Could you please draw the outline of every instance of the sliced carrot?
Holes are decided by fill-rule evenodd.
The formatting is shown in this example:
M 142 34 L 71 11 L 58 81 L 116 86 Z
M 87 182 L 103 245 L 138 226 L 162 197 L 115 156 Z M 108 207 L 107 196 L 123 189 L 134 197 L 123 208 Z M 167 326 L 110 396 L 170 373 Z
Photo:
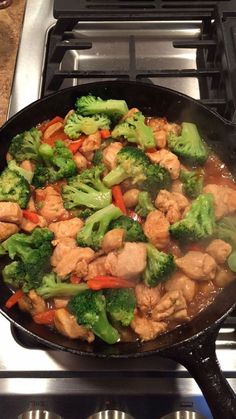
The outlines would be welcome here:
M 23 210 L 22 213 L 23 211 L 23 217 L 32 222 L 33 223 L 37 224 L 39 221 L 39 217 L 37 213 L 27 210 Z
M 42 124 L 41 125 L 39 128 L 43 134 L 45 132 L 47 128 L 55 123 L 59 122 L 63 123 L 64 119 L 62 117 L 58 116 L 55 117 L 51 120 Z
M 79 139 L 74 141 L 70 143 L 68 147 L 73 154 L 75 154 L 79 149 L 82 145 L 84 140 L 85 140 L 86 136 L 85 135 L 81 135 L 81 137 Z
M 73 284 L 79 284 L 81 282 L 81 278 L 77 275 L 75 274 L 71 274 L 70 278 L 70 282 Z
M 118 207 L 125 215 L 127 215 L 127 211 L 125 205 L 121 189 L 122 188 L 118 185 L 116 185 L 112 187 L 112 194 L 114 202 L 114 205 Z
M 7 300 L 5 304 L 6 308 L 10 309 L 12 307 L 23 297 L 24 293 L 22 290 L 18 290 L 13 294 L 12 294 L 8 300 Z
M 50 309 L 34 315 L 33 318 L 34 322 L 38 324 L 49 325 L 53 324 L 54 323 L 55 311 L 54 309 Z
M 107 129 L 102 129 L 100 132 L 100 134 L 102 139 L 106 139 L 110 137 L 111 135 L 111 131 Z
M 47 139 L 43 138 L 43 143 L 45 143 L 51 146 L 54 146 L 56 141 L 61 140 L 61 141 L 65 141 L 68 140 L 68 136 L 65 134 L 63 129 L 60 129 L 53 134 Z
M 95 276 L 95 277 L 88 280 L 87 283 L 88 287 L 93 290 L 97 290 L 113 288 L 131 288 L 135 287 L 136 283 L 133 281 L 122 278 L 110 276 Z

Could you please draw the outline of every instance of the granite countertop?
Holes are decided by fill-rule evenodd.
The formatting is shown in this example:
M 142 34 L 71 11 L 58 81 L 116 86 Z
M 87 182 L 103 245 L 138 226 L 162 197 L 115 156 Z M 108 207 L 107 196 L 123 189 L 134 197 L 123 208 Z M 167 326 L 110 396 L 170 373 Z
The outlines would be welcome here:
M 0 65 L 0 127 L 6 121 L 7 111 L 11 88 L 17 52 L 21 30 L 25 4 L 26 0 L 14 0 L 11 6 L 5 9 L 0 9 L 0 58 L 1 56 Z

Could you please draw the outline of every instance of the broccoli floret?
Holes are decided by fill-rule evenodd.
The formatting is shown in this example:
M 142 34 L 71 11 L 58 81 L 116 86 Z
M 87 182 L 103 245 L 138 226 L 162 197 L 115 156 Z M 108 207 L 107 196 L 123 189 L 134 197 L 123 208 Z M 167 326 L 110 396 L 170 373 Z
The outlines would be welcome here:
M 178 136 L 171 131 L 168 137 L 168 145 L 171 151 L 172 151 L 178 156 L 188 163 L 192 165 L 203 165 L 208 157 L 208 151 L 205 145 L 198 132 L 198 130 L 195 124 L 186 122 L 182 122 L 182 129 L 181 134 L 182 135 Z
M 129 326 L 134 317 L 134 312 L 136 305 L 136 301 L 135 294 L 133 289 L 112 289 L 106 290 L 105 294 L 106 300 L 107 310 L 112 320 L 120 322 L 124 326 Z
M 68 118 L 64 127 L 64 131 L 68 136 L 70 138 L 75 139 L 79 137 L 81 133 L 88 135 L 92 134 L 101 129 L 110 129 L 110 122 L 109 118 L 105 115 L 99 115 L 97 114 L 91 117 L 85 117 L 74 112 Z
M 117 167 L 111 171 L 104 177 L 103 181 L 109 188 L 115 185 L 120 183 L 128 178 L 132 178 L 132 181 L 134 184 L 145 179 L 146 179 L 146 172 L 149 164 L 149 160 L 143 151 L 135 147 L 130 146 L 126 146 L 121 149 L 117 154 L 116 160 L 117 162 Z
M 231 244 L 232 248 L 232 251 L 227 260 L 228 265 L 230 269 L 234 272 L 236 272 L 236 216 L 234 215 L 230 215 L 223 218 L 217 223 L 216 228 L 216 234 L 217 238 L 218 238 L 225 241 L 230 244 Z
M 166 281 L 173 272 L 175 268 L 174 258 L 172 254 L 168 254 L 160 251 L 150 244 L 146 244 L 147 252 L 147 264 L 145 270 L 143 274 L 143 280 L 146 285 L 150 287 L 155 287 L 158 283 Z
M 10 160 L 8 164 L 8 168 L 11 170 L 16 172 L 27 180 L 28 183 L 31 184 L 34 173 L 32 171 L 23 169 L 22 167 L 18 166 L 15 160 Z
M 163 167 L 158 164 L 149 164 L 146 171 L 146 179 L 140 182 L 139 185 L 140 189 L 144 190 L 150 193 L 151 197 L 155 198 L 160 189 L 169 189 L 171 182 L 171 180 L 169 172 Z
M 79 324 L 91 329 L 93 333 L 108 344 L 112 344 L 116 343 L 119 339 L 119 335 L 116 329 L 112 327 L 107 318 L 106 309 L 106 301 L 104 296 L 101 291 L 95 292 L 91 290 L 87 290 L 80 293 L 73 297 L 69 302 L 68 307 L 71 313 L 75 315 L 78 323 Z
M 211 193 L 199 195 L 197 199 L 193 201 L 191 206 L 183 219 L 171 225 L 170 230 L 172 237 L 179 240 L 184 241 L 197 241 L 212 235 L 215 230 L 214 198 Z
M 94 210 L 90 208 L 87 208 L 80 210 L 78 214 L 78 217 L 82 219 L 82 220 L 86 220 L 89 217 L 94 214 L 95 210 Z
M 26 208 L 27 205 L 30 198 L 30 186 L 26 179 L 17 172 L 7 168 L 0 174 L 0 201 L 6 201 L 18 203 L 21 208 Z
M 56 141 L 53 148 L 46 144 L 42 144 L 39 148 L 39 154 L 43 161 L 36 166 L 36 168 L 33 179 L 33 185 L 36 187 L 41 187 L 48 183 L 54 183 L 63 178 L 67 178 L 72 176 L 77 173 L 77 169 L 76 164 L 73 159 L 73 156 L 71 152 L 65 145 L 63 141 Z
M 156 145 L 155 139 L 151 128 L 145 124 L 145 119 L 144 115 L 140 112 L 136 112 L 131 116 L 124 121 L 118 124 L 113 130 L 111 134 L 113 138 L 117 138 L 122 136 L 130 142 L 138 144 L 141 148 L 146 149 L 155 147 Z
M 10 259 L 20 259 L 20 265 L 15 265 L 16 272 L 12 278 L 13 282 L 15 280 L 22 282 L 23 290 L 26 292 L 33 288 L 37 288 L 40 284 L 44 274 L 50 266 L 50 259 L 52 252 L 51 240 L 53 239 L 53 233 L 46 228 L 36 228 L 30 236 L 23 233 L 16 233 L 2 243 L 2 247 L 9 255 Z M 4 268 L 5 276 L 9 279 L 10 275 L 14 273 L 9 265 Z M 17 280 L 17 273 L 19 270 L 22 273 Z
M 8 151 L 13 158 L 19 163 L 25 160 L 30 160 L 37 161 L 40 159 L 38 151 L 40 144 L 40 140 L 42 135 L 41 131 L 40 131 L 35 128 L 31 128 L 30 130 L 16 135 L 11 141 L 10 147 Z
M 120 228 L 125 230 L 125 241 L 130 242 L 146 242 L 146 238 L 143 232 L 142 227 L 138 222 L 127 216 L 123 215 L 111 222 L 109 229 L 111 229 Z
M 148 213 L 156 209 L 152 203 L 150 194 L 148 192 L 144 191 L 145 192 L 139 192 L 138 199 L 138 203 L 135 209 L 135 212 L 142 217 L 147 217 Z
M 99 149 L 95 151 L 92 161 L 93 165 L 98 165 L 102 164 L 103 160 L 103 154 L 101 149 Z
M 64 281 L 64 282 L 59 279 L 54 272 L 52 272 L 47 274 L 42 278 L 42 282 L 39 288 L 36 289 L 37 294 L 41 296 L 44 300 L 45 299 L 56 297 L 71 297 L 76 295 L 81 292 L 89 288 L 88 287 L 86 283 L 73 284 Z
M 26 282 L 28 283 L 29 278 L 24 265 L 21 261 L 15 261 L 5 266 L 2 273 L 3 275 L 3 279 L 5 283 L 15 288 L 21 288 L 24 284 Z
M 105 169 L 105 165 L 101 164 L 94 167 L 92 167 L 83 171 L 82 173 L 68 180 L 68 184 L 76 188 L 80 188 L 82 183 L 83 184 L 87 185 L 95 189 L 98 191 L 105 192 L 109 189 L 104 185 L 104 184 L 101 179 L 101 177 Z
M 183 191 L 186 195 L 192 199 L 198 198 L 196 197 L 201 194 L 203 189 L 203 176 L 200 172 L 196 171 L 181 171 L 180 175 L 180 179 L 183 184 Z
M 96 250 L 101 246 L 104 235 L 107 231 L 110 223 L 115 219 L 121 216 L 122 214 L 121 210 L 112 204 L 100 210 L 95 212 L 94 214 L 87 218 L 83 227 L 79 232 L 77 236 L 77 241 L 80 247 L 91 247 Z
M 76 104 L 77 112 L 80 114 L 87 116 L 87 115 L 104 114 L 110 116 L 114 120 L 120 118 L 128 112 L 128 106 L 124 100 L 118 100 L 114 99 L 104 100 L 98 97 L 93 96 L 89 95 L 87 96 L 83 96 L 77 99 Z
M 96 209 L 100 209 L 108 206 L 111 202 L 112 197 L 111 194 L 111 190 L 107 188 L 103 183 L 100 177 L 103 172 L 105 168 L 102 164 L 98 166 L 95 166 L 82 172 L 81 174 L 75 177 L 70 179 L 67 185 L 62 188 L 62 196 L 64 203 L 65 209 L 71 209 L 78 206 L 83 206 Z

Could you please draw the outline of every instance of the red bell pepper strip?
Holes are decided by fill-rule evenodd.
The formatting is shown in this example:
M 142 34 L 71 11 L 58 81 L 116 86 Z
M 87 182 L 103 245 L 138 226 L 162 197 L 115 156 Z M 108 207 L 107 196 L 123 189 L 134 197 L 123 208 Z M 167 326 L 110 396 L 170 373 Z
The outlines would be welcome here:
M 38 324 L 47 325 L 51 325 L 54 323 L 55 311 L 54 309 L 50 309 L 34 315 L 33 318 L 34 322 Z
M 136 221 L 141 224 L 142 223 L 142 219 L 135 211 L 128 209 L 127 211 L 127 215 L 135 221 Z
M 10 309 L 12 307 L 23 297 L 24 293 L 22 290 L 18 290 L 13 294 L 12 294 L 8 300 L 7 300 L 5 304 L 6 308 Z
M 75 274 L 71 274 L 70 278 L 70 282 L 73 284 L 79 284 L 81 282 L 81 278 L 77 275 Z
M 74 141 L 71 143 L 70 143 L 68 147 L 73 154 L 75 154 L 79 149 L 82 145 L 85 138 L 85 136 L 83 135 L 78 139 L 80 140 Z
M 47 139 L 43 138 L 42 141 L 42 142 L 47 144 L 51 146 L 52 147 L 54 146 L 56 141 L 60 140 L 63 141 L 68 140 L 68 137 L 64 132 L 62 128 L 61 128 L 53 134 L 48 138 Z
M 38 214 L 37 214 L 34 212 L 27 210 L 26 210 L 21 211 L 23 212 L 23 217 L 35 224 L 37 224 L 39 222 L 39 218 Z
M 111 276 L 95 276 L 87 281 L 87 284 L 90 289 L 95 290 L 99 290 L 107 288 L 107 289 L 112 288 L 132 288 L 136 286 L 136 282 L 122 278 Z
M 145 150 L 149 153 L 153 153 L 157 151 L 157 149 L 155 148 L 152 148 Z
M 112 187 L 112 194 L 114 202 L 114 205 L 118 207 L 125 215 L 127 215 L 127 211 L 125 206 L 124 199 L 122 194 L 121 187 L 118 185 L 116 185 Z
M 42 126 L 38 129 L 40 129 L 42 133 L 44 133 L 48 127 L 58 122 L 59 122 L 63 123 L 64 119 L 62 117 L 58 116 L 57 116 L 55 117 L 51 120 L 46 123 L 41 125 Z
M 100 134 L 102 139 L 106 139 L 110 137 L 111 135 L 111 131 L 107 129 L 102 129 L 100 132 Z

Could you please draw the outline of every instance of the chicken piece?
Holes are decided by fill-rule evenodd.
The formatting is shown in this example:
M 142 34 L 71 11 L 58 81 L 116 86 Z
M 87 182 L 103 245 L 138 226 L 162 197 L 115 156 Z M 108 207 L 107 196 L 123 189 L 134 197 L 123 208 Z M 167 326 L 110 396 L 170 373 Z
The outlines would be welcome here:
M 129 109 L 129 111 L 121 118 L 121 122 L 125 121 L 126 119 L 134 115 L 136 113 L 141 111 L 139 109 L 134 107 L 134 108 Z
M 216 274 L 214 279 L 213 280 L 214 285 L 215 285 L 220 288 L 223 288 L 235 279 L 235 273 L 232 272 L 229 268 L 225 268 L 217 266 Z
M 76 152 L 73 157 L 74 160 L 76 164 L 78 170 L 81 171 L 87 169 L 88 165 L 88 161 L 87 160 L 80 152 Z
M 56 246 L 51 257 L 51 265 L 55 267 L 61 261 L 63 257 L 73 249 L 77 247 L 77 244 L 75 239 L 69 238 L 65 238 L 58 241 L 56 241 Z M 55 244 L 55 241 L 52 243 Z
M 122 278 L 130 279 L 134 279 L 138 278 L 140 274 L 145 270 L 146 264 L 147 253 L 145 245 L 142 243 L 134 243 L 126 242 L 123 249 L 119 251 L 115 252 L 110 252 L 107 256 L 105 263 L 105 267 L 110 274 L 114 276 L 118 276 Z
M 18 302 L 18 305 L 21 310 L 29 313 L 33 316 L 34 315 L 42 312 L 46 310 L 46 304 L 42 297 L 38 295 L 35 291 L 36 290 L 30 290 L 28 294 L 23 296 Z
M 28 210 L 33 212 L 37 212 L 37 211 L 33 197 L 31 196 L 28 202 L 27 208 Z
M 156 144 L 159 149 L 162 149 L 166 147 L 167 139 L 169 131 L 170 132 L 176 133 L 178 135 L 181 131 L 181 127 L 178 125 L 174 123 L 168 123 L 166 119 L 164 118 L 150 118 L 147 123 L 152 128 L 153 132 L 156 142 Z
M 42 228 L 47 226 L 47 222 L 46 222 L 45 218 L 39 215 L 38 216 L 38 221 L 37 223 L 33 223 L 33 222 L 23 217 L 21 222 L 20 227 L 23 231 L 30 233 L 37 227 L 41 227 Z
M 170 224 L 172 224 L 178 221 L 182 218 L 182 214 L 185 209 L 185 208 L 189 206 L 189 202 L 186 197 L 182 194 L 177 192 L 172 192 L 172 193 L 164 189 L 159 192 L 155 201 L 155 205 L 158 209 L 164 213 L 166 217 Z
M 80 152 L 83 154 L 88 152 L 92 152 L 100 148 L 101 142 L 101 136 L 99 131 L 96 132 L 96 133 L 89 135 L 85 138 L 80 148 Z
M 133 188 L 124 193 L 123 197 L 126 208 L 130 208 L 135 207 L 138 203 L 138 198 L 140 190 Z
M 175 180 L 179 177 L 180 171 L 180 161 L 179 161 L 177 156 L 171 152 L 165 149 L 161 149 L 161 150 L 151 153 L 146 153 L 147 155 L 153 163 L 157 163 L 164 167 L 170 174 L 171 179 Z
M 85 279 L 87 280 L 96 276 L 101 275 L 107 275 L 108 272 L 106 268 L 105 267 L 106 256 L 102 256 L 97 258 L 88 264 L 88 271 L 87 275 Z
M 158 303 L 154 308 L 151 314 L 151 318 L 156 321 L 169 320 L 177 319 L 183 321 L 181 320 L 186 320 L 189 318 L 187 312 L 187 306 L 186 301 L 181 290 L 173 290 L 165 293 Z
M 170 240 L 169 228 L 170 226 L 169 222 L 165 217 L 161 211 L 156 210 L 150 212 L 147 217 L 143 227 L 144 232 L 147 237 L 152 244 L 159 249 L 164 249 L 168 244 Z
M 54 324 L 59 333 L 63 334 L 63 335 L 72 339 L 79 339 L 88 341 L 89 343 L 93 342 L 94 338 L 95 338 L 93 332 L 88 329 L 78 324 L 75 317 L 71 314 L 64 308 L 61 308 L 55 311 Z
M 81 247 L 76 247 L 71 250 L 62 256 L 61 260 L 59 262 L 54 268 L 54 270 L 59 277 L 63 278 L 67 276 L 69 274 L 75 271 L 76 271 L 76 267 L 78 263 L 84 260 L 87 264 L 94 259 L 95 252 L 90 248 L 88 247 L 83 248 Z
M 22 211 L 20 207 L 17 203 L 7 202 L 1 202 L 0 205 L 0 221 L 18 224 L 20 224 L 22 220 L 23 214 L 22 216 Z
M 45 218 L 48 223 L 50 223 L 59 219 L 64 219 L 68 218 L 68 213 L 65 209 L 63 205 L 63 202 L 60 193 L 56 191 L 53 187 L 49 186 L 44 189 L 45 195 L 45 199 L 41 202 L 41 206 L 39 210 L 40 215 L 41 215 Z
M 215 239 L 210 243 L 206 249 L 207 254 L 208 253 L 215 259 L 216 263 L 221 264 L 225 263 L 226 260 L 232 251 L 232 246 L 224 241 L 219 239 Z
M 183 194 L 183 183 L 181 182 L 177 179 L 178 180 L 173 181 L 171 187 L 171 192 L 176 192 L 182 194 Z
M 175 272 L 171 277 L 164 285 L 166 291 L 174 291 L 178 290 L 182 291 L 183 295 L 185 299 L 188 303 L 192 301 L 193 300 L 197 290 L 197 286 L 195 281 L 192 280 L 182 273 L 180 272 Z
M 159 285 L 155 287 L 151 288 L 147 286 L 143 283 L 138 283 L 135 288 L 135 293 L 136 297 L 137 305 L 141 312 L 145 313 L 146 314 L 150 313 L 157 304 L 159 301 L 161 297 L 160 287 Z
M 116 159 L 117 153 L 121 150 L 122 146 L 123 145 L 119 142 L 114 142 L 110 144 L 103 150 L 103 162 L 109 171 L 115 168 L 116 166 Z
M 164 129 L 165 121 L 163 118 L 150 118 L 147 123 L 152 129 L 153 133 L 156 143 L 157 148 L 161 149 L 166 147 L 167 139 L 167 133 Z
M 175 259 L 176 265 L 190 278 L 196 280 L 201 280 L 208 281 L 214 279 L 216 272 L 216 268 L 217 266 L 215 261 L 209 254 L 198 251 L 188 251 L 183 257 Z
M 206 193 L 210 193 L 213 195 L 214 199 L 215 211 L 215 215 L 217 220 L 228 214 L 230 214 L 236 211 L 236 190 L 232 189 L 227 186 L 223 185 L 209 184 L 204 187 L 203 191 Z
M 4 241 L 5 240 L 12 235 L 18 232 L 19 231 L 19 227 L 15 224 L 12 223 L 0 222 L 0 242 Z
M 54 301 L 54 305 L 56 309 L 63 308 L 65 308 L 67 305 L 70 299 L 71 298 L 54 298 L 53 301 Z
M 76 238 L 77 233 L 78 233 L 83 226 L 83 222 L 80 218 L 76 218 L 76 217 L 71 219 L 63 221 L 56 222 L 49 224 L 49 230 L 51 230 L 54 234 L 55 239 L 59 239 L 68 237 L 72 238 Z
M 24 169 L 25 170 L 29 171 L 34 172 L 35 168 L 35 164 L 33 163 L 29 160 L 24 160 L 20 165 L 20 167 Z
M 102 250 L 106 253 L 108 253 L 114 250 L 116 250 L 122 247 L 125 235 L 125 230 L 121 228 L 115 228 L 115 229 L 108 231 L 104 236 L 102 243 Z
M 140 338 L 143 341 L 148 341 L 156 338 L 157 336 L 166 331 L 167 328 L 167 324 L 163 322 L 159 322 L 153 321 L 153 320 L 146 317 L 142 316 L 137 312 L 136 311 L 134 318 L 131 323 L 131 327 L 134 331 Z

